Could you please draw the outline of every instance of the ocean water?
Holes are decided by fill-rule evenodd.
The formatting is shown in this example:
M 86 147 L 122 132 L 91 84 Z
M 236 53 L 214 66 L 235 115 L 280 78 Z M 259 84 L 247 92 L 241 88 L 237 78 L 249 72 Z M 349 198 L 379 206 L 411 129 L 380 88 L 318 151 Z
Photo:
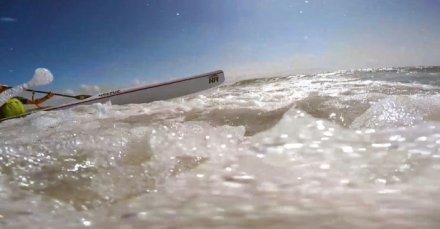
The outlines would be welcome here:
M 97 104 L 59 111 L 41 112 L 23 118 L 0 123 L 0 228 L 438 228 L 440 224 L 440 67 L 419 67 L 352 70 L 310 75 L 298 75 L 244 80 L 209 91 L 167 101 L 119 106 L 108 104 Z

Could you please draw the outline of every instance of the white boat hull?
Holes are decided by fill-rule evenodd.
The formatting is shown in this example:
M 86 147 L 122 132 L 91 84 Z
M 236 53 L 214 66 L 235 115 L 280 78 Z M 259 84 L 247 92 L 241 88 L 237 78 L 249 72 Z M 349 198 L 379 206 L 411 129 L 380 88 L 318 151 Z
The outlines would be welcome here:
M 87 99 L 47 109 L 46 110 L 64 109 L 79 105 L 86 105 L 96 103 L 105 103 L 111 100 L 111 104 L 120 105 L 142 103 L 146 103 L 159 100 L 165 100 L 182 96 L 198 92 L 221 85 L 225 80 L 223 71 L 219 71 L 212 72 L 187 78 L 162 83 L 117 90 L 93 96 Z
M 110 101 L 112 104 L 119 105 L 142 103 L 146 103 L 159 100 L 165 100 L 182 96 L 202 91 L 208 89 L 216 87 L 222 84 L 225 80 L 223 71 L 220 70 L 211 72 L 186 78 L 155 84 L 128 88 L 111 91 L 93 96 L 86 99 L 62 105 L 43 109 L 45 111 L 65 109 L 80 105 L 87 105 L 97 103 L 105 103 Z M 0 119 L 0 122 L 25 116 L 38 111 L 34 111 L 21 115 L 4 119 Z

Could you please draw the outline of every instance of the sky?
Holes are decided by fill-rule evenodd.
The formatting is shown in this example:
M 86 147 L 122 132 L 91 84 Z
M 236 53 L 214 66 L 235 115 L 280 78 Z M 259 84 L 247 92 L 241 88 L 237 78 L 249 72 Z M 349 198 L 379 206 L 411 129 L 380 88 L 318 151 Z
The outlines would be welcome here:
M 229 80 L 245 78 L 330 70 L 375 67 L 440 65 L 440 0 L 226 0 L 67 0 L 0 0 L 0 84 L 17 85 L 28 81 L 37 67 L 49 68 L 54 74 L 54 82 L 42 89 L 66 91 L 92 90 L 98 88 L 119 88 L 147 82 L 157 82 L 222 69 Z

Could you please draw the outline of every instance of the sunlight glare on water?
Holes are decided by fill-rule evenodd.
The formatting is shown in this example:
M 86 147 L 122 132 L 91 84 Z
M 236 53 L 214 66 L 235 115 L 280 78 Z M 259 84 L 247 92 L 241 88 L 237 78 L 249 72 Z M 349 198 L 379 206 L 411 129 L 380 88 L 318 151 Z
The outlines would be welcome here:
M 0 133 L 3 140 L 0 144 L 0 223 L 3 228 L 49 227 L 204 228 L 285 228 L 293 225 L 297 228 L 323 227 L 328 228 L 434 228 L 440 223 L 438 218 L 440 195 L 440 157 L 439 150 L 440 138 L 438 86 L 431 80 L 439 75 L 435 67 L 422 70 L 414 69 L 392 69 L 352 71 L 341 71 L 333 73 L 256 79 L 243 81 L 201 94 L 167 101 L 119 106 L 108 104 L 97 104 L 60 111 L 42 112 L 0 124 Z M 414 82 L 399 82 L 397 75 L 416 72 L 411 76 Z

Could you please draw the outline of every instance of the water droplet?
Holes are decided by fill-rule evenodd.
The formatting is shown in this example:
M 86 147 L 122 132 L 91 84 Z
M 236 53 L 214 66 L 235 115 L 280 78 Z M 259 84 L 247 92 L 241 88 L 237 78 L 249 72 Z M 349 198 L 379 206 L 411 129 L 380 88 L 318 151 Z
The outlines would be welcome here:
M 386 148 L 391 146 L 391 143 L 374 143 L 373 142 L 372 147 L 377 148 Z
M 92 225 L 91 221 L 87 220 L 83 218 L 81 218 L 81 221 L 84 226 L 88 226 L 87 227 Z
M 385 185 L 387 182 L 385 179 L 379 178 L 375 180 L 375 184 L 380 184 Z
M 326 170 L 330 168 L 330 165 L 328 164 L 321 164 L 320 167 L 320 169 Z
M 350 146 L 341 146 L 343 152 L 346 153 L 352 153 L 353 152 L 353 148 Z
M 301 143 L 287 143 L 289 144 L 285 144 L 284 147 L 286 149 L 298 149 L 303 147 L 303 144 Z

